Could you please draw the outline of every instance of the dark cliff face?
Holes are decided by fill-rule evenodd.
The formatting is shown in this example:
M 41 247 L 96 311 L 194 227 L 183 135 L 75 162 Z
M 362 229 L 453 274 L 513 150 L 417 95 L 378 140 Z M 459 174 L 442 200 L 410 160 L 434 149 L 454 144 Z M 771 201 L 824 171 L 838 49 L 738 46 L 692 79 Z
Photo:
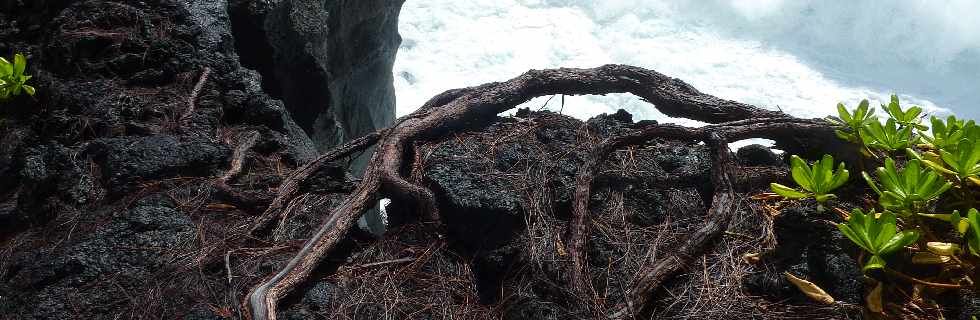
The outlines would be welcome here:
M 394 98 L 390 70 L 399 41 L 395 23 L 401 1 L 275 1 L 177 0 L 116 1 L 102 0 L 0 0 L 0 56 L 24 53 L 38 94 L 0 105 L 0 319 L 124 318 L 129 319 L 207 319 L 240 317 L 237 307 L 250 286 L 291 258 L 292 246 L 307 238 L 323 214 L 309 209 L 335 206 L 352 187 L 347 170 L 339 165 L 318 173 L 314 183 L 302 187 L 309 200 L 267 236 L 247 236 L 246 226 L 264 209 L 287 173 L 316 157 L 319 150 L 389 123 L 394 115 Z M 262 17 L 260 26 L 242 25 L 243 17 Z M 225 179 L 236 159 L 243 164 L 241 172 Z
M 397 28 L 397 19 L 403 0 L 285 0 L 264 2 L 250 1 L 231 1 L 232 19 L 239 53 L 244 64 L 257 70 L 263 75 L 263 87 L 272 95 L 282 99 L 286 107 L 321 151 L 388 125 L 394 120 L 395 98 L 391 71 L 397 49 L 401 41 Z
M 390 70 L 399 40 L 395 27 L 401 1 L 217 0 L 0 0 L 0 54 L 26 53 L 39 95 L 0 105 L 0 309 L 0 319 L 244 319 L 242 302 L 252 286 L 281 269 L 321 222 L 353 190 L 356 182 L 343 164 L 327 165 L 298 187 L 300 192 L 269 233 L 249 235 L 252 220 L 264 211 L 287 175 L 326 148 L 391 122 L 394 104 Z M 562 248 L 579 167 L 598 140 L 638 128 L 625 111 L 584 122 L 551 113 L 522 111 L 514 118 L 498 118 L 488 126 L 418 146 L 428 155 L 417 163 L 442 212 L 445 234 L 412 220 L 394 221 L 394 230 L 378 240 L 355 231 L 315 271 L 310 281 L 281 302 L 280 319 L 464 318 L 469 319 L 578 319 L 588 317 L 559 284 L 568 258 Z M 739 208 L 740 219 L 699 264 L 655 294 L 654 319 L 724 314 L 723 318 L 761 318 L 789 315 L 795 318 L 855 318 L 806 306 L 807 300 L 778 276 L 788 269 L 822 284 L 843 301 L 861 302 L 861 284 L 841 238 L 810 205 L 785 209 L 774 222 L 765 203 L 744 201 Z M 587 244 L 589 262 L 604 300 L 614 302 L 650 252 L 671 252 L 701 221 L 708 205 L 710 166 L 706 147 L 697 143 L 661 140 L 616 152 L 597 177 L 589 204 L 597 229 Z M 768 189 L 769 172 L 789 173 L 781 158 L 762 147 L 739 150 L 741 183 L 736 186 L 742 199 Z M 738 257 L 747 250 L 773 245 L 780 244 L 765 266 L 747 267 Z M 979 305 L 975 294 L 957 294 L 963 320 Z M 794 301 L 804 305 L 778 305 L 740 294 L 743 286 L 777 301 Z M 748 271 L 758 274 L 741 283 L 738 277 Z

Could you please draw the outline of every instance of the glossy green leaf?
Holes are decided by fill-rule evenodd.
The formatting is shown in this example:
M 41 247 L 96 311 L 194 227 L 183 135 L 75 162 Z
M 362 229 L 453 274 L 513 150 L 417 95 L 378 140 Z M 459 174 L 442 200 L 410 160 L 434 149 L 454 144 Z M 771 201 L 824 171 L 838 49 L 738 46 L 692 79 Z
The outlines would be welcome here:
M 965 219 L 969 227 L 966 233 L 966 238 L 969 250 L 972 254 L 976 256 L 980 256 L 980 215 L 976 209 L 970 209 Z
M 871 254 L 869 261 L 865 264 L 864 270 L 882 268 L 886 265 L 883 257 L 899 250 L 917 241 L 919 237 L 918 232 L 913 230 L 898 232 L 896 223 L 897 219 L 893 213 L 885 211 L 878 218 L 873 210 L 866 214 L 861 209 L 853 209 L 847 222 L 836 225 L 843 235 L 860 247 Z
M 872 122 L 878 122 L 877 117 L 874 116 L 875 111 L 874 107 L 869 109 L 870 103 L 865 99 L 860 102 L 859 106 L 855 109 L 853 113 L 849 112 L 843 103 L 838 103 L 837 108 L 839 121 L 835 120 L 830 121 L 834 124 L 845 127 L 847 131 L 841 130 L 835 131 L 836 135 L 841 139 L 857 143 L 861 143 L 861 129 Z
M 940 156 L 948 170 L 939 170 L 947 173 L 952 173 L 961 180 L 980 175 L 980 146 L 975 139 L 961 139 L 957 145 L 955 152 L 940 150 Z
M 872 188 L 879 196 L 879 204 L 887 210 L 907 215 L 915 214 L 917 209 L 936 199 L 949 189 L 952 185 L 934 171 L 922 166 L 920 160 L 914 159 L 907 162 L 905 168 L 898 170 L 893 159 L 887 157 L 884 167 L 880 167 L 875 170 L 878 180 L 878 184 L 868 174 L 864 173 L 864 178 Z
M 954 153 L 960 140 L 964 138 L 966 134 L 974 130 L 976 126 L 975 122 L 971 120 L 967 122 L 958 119 L 954 116 L 947 117 L 945 122 L 934 116 L 930 118 L 932 127 L 931 135 L 922 135 L 923 139 L 935 148 L 946 150 Z
M 22 92 L 32 96 L 37 93 L 35 88 L 26 84 L 27 81 L 31 79 L 31 75 L 23 74 L 27 66 L 27 59 L 21 54 L 15 54 L 12 64 L 9 60 L 0 57 L 0 102 L 7 101 L 12 97 L 21 94 Z
M 13 66 L 9 61 L 2 57 L 0 57 L 0 78 L 5 78 L 10 76 L 13 72 Z
M 921 107 L 913 106 L 906 110 L 902 110 L 898 96 L 893 94 L 888 105 L 883 107 L 889 115 L 890 119 L 895 121 L 904 128 L 923 130 L 928 130 L 928 127 L 919 124 L 921 121 L 920 116 L 923 111 Z
M 776 183 L 771 183 L 771 188 L 773 192 L 777 194 L 786 198 L 793 199 L 802 199 L 808 197 L 809 195 L 798 191 L 792 188 Z
M 823 202 L 835 198 L 830 192 L 846 183 L 849 178 L 849 173 L 842 162 L 835 171 L 834 169 L 834 160 L 832 156 L 828 155 L 823 156 L 821 160 L 814 162 L 812 166 L 807 164 L 807 162 L 798 156 L 794 155 L 790 159 L 791 165 L 791 173 L 794 180 L 799 186 L 809 193 L 803 193 L 807 197 L 812 196 L 819 202 Z M 777 191 L 774 185 L 773 190 L 778 193 L 781 191 L 790 194 L 787 198 L 799 198 L 797 194 L 788 192 L 787 188 Z
M 912 137 L 912 127 L 899 128 L 895 119 L 888 119 L 884 125 L 879 122 L 872 122 L 861 128 L 861 137 L 863 142 L 867 147 L 891 152 L 902 150 L 909 147 L 915 142 Z
M 26 59 L 23 55 L 19 54 L 15 54 L 14 59 L 13 70 L 12 77 L 19 79 L 23 74 L 26 68 Z

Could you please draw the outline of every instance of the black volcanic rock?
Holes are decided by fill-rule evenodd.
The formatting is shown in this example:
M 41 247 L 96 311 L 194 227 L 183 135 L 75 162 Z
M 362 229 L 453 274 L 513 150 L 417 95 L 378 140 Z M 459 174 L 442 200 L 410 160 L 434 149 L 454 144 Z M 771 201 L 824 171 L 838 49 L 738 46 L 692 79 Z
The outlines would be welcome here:
M 863 301 L 864 285 L 861 280 L 863 276 L 857 261 L 848 254 L 854 250 L 854 245 L 848 240 L 829 222 L 835 219 L 830 213 L 817 211 L 813 205 L 809 204 L 790 207 L 782 210 L 774 221 L 774 232 L 778 246 L 763 258 L 773 268 L 751 274 L 745 278 L 745 286 L 751 293 L 777 298 L 792 296 L 799 302 L 809 301 L 784 278 L 782 271 L 788 271 L 794 275 L 816 283 L 838 301 L 859 304 Z
M 106 182 L 112 192 L 116 194 L 128 191 L 144 182 L 172 178 L 182 174 L 209 175 L 224 167 L 231 152 L 228 147 L 202 138 L 179 138 L 167 135 L 155 135 L 146 137 L 117 139 L 108 139 L 96 142 L 92 152 L 96 154 L 106 177 Z
M 737 158 L 742 164 L 752 166 L 779 166 L 782 162 L 782 157 L 772 152 L 770 148 L 757 144 L 753 144 L 739 148 L 736 154 Z
M 395 20 L 402 1 L 246 1 L 254 5 L 268 5 L 274 14 L 260 22 L 275 26 L 259 36 L 238 28 L 240 3 L 221 0 L 158 0 L 136 1 L 86 0 L 0 1 L 0 54 L 7 58 L 15 51 L 26 55 L 36 97 L 19 97 L 0 108 L 0 319 L 126 319 L 130 318 L 191 319 L 221 319 L 236 316 L 242 289 L 279 268 L 293 253 L 278 248 L 255 257 L 248 249 L 267 246 L 287 248 L 309 236 L 322 219 L 320 209 L 335 206 L 351 188 L 353 182 L 344 162 L 329 166 L 301 188 L 317 195 L 262 239 L 244 235 L 243 229 L 266 205 L 287 173 L 317 157 L 319 147 L 326 148 L 389 123 L 394 116 L 394 98 L 390 70 L 399 41 Z M 257 133 L 255 146 L 243 152 L 241 173 L 226 182 L 232 193 L 218 190 L 217 183 L 231 165 L 233 150 Z M 334 121 L 324 127 L 338 134 L 318 145 L 312 141 L 313 123 L 320 117 Z M 276 39 L 279 52 L 265 56 L 247 41 L 258 39 L 260 43 Z M 280 63 L 271 73 L 255 61 Z M 319 286 L 307 290 L 321 302 Z M 283 84 L 279 91 L 270 90 L 269 84 Z
M 236 43 L 243 64 L 258 71 L 263 77 L 262 84 L 266 91 L 282 100 L 299 125 L 311 136 L 321 151 L 388 125 L 394 120 L 394 90 L 391 70 L 401 38 L 397 31 L 397 17 L 403 1 L 373 0 L 349 1 L 287 0 L 260 2 L 234 0 L 230 2 Z

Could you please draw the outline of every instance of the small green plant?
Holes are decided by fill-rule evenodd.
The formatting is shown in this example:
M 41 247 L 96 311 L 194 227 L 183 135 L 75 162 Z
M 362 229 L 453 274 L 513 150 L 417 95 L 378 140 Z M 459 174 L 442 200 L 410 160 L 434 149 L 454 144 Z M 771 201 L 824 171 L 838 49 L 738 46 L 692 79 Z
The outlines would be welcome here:
M 961 184 L 966 181 L 971 181 L 980 186 L 980 154 L 980 147 L 975 139 L 961 139 L 953 152 L 943 149 L 939 150 L 942 163 L 926 159 L 921 160 L 927 165 L 938 171 L 956 177 Z
M 962 139 L 965 138 L 968 132 L 975 132 L 975 121 L 964 122 L 963 120 L 959 120 L 954 116 L 948 116 L 945 122 L 934 116 L 930 119 L 932 127 L 931 136 L 927 135 L 921 135 L 922 139 L 928 143 L 928 147 L 932 149 L 954 150 Z
M 901 108 L 898 96 L 893 94 L 890 102 L 887 106 L 882 105 L 882 108 L 886 110 L 890 117 L 903 127 L 911 127 L 920 130 L 928 130 L 928 128 L 920 124 L 921 120 L 920 115 L 923 111 L 921 107 L 915 106 L 903 111 Z
M 897 212 L 906 216 L 914 214 L 928 202 L 936 199 L 953 185 L 933 171 L 921 167 L 919 160 L 915 159 L 908 162 L 903 170 L 899 171 L 896 167 L 894 159 L 886 158 L 884 167 L 878 167 L 876 171 L 881 187 L 865 171 L 861 174 L 871 187 L 879 196 L 879 203 L 885 210 Z
M 23 92 L 32 96 L 35 94 L 35 88 L 25 84 L 32 76 L 24 74 L 26 67 L 27 60 L 22 54 L 15 54 L 13 63 L 0 56 L 0 102 L 7 101 L 13 97 L 19 95 Z
M 875 111 L 874 107 L 869 109 L 869 101 L 866 99 L 860 102 L 858 107 L 853 113 L 849 112 L 843 102 L 837 105 L 839 119 L 828 119 L 830 123 L 848 128 L 849 132 L 841 130 L 835 130 L 836 135 L 841 139 L 857 143 L 861 143 L 860 133 L 862 129 L 872 122 L 878 122 L 877 116 L 874 116 Z
M 912 135 L 912 127 L 899 127 L 895 119 L 888 119 L 884 125 L 877 121 L 870 122 L 865 126 L 861 128 L 861 138 L 866 147 L 892 152 L 904 150 L 914 144 L 915 140 Z
M 916 242 L 920 234 L 914 230 L 898 232 L 895 215 L 889 211 L 882 212 L 879 217 L 872 209 L 867 215 L 860 209 L 852 210 L 846 223 L 837 224 L 838 229 L 849 239 L 863 249 L 872 255 L 864 266 L 862 270 L 883 269 L 886 263 L 883 257 L 897 251 L 902 248 Z
M 776 183 L 771 183 L 771 188 L 773 192 L 789 199 L 800 199 L 812 197 L 819 203 L 823 203 L 830 199 L 836 198 L 836 195 L 829 193 L 846 183 L 849 178 L 849 172 L 845 168 L 844 163 L 840 163 L 836 171 L 834 169 L 834 158 L 830 155 L 824 155 L 822 159 L 817 161 L 811 166 L 804 160 L 798 156 L 794 155 L 791 158 L 791 169 L 793 180 L 805 191 L 801 191 Z
M 894 290 L 900 295 L 909 290 L 908 280 L 922 286 L 940 288 L 976 288 L 980 271 L 980 214 L 975 206 L 980 193 L 980 145 L 980 127 L 973 121 L 962 120 L 952 116 L 942 119 L 930 116 L 930 127 L 920 125 L 923 109 L 915 106 L 903 111 L 897 96 L 893 95 L 888 105 L 882 105 L 889 118 L 883 122 L 876 120 L 864 102 L 851 113 L 842 105 L 838 105 L 839 119 L 828 119 L 831 123 L 843 127 L 835 133 L 842 139 L 863 145 L 862 151 L 866 156 L 883 157 L 884 166 L 875 169 L 873 175 L 862 171 L 862 176 L 878 196 L 875 206 L 885 209 L 880 214 L 854 209 L 849 215 L 841 209 L 836 209 L 846 221 L 837 225 L 842 234 L 870 255 L 864 266 L 864 270 L 880 269 L 884 271 L 867 297 L 868 310 L 874 313 L 883 313 L 883 290 Z M 907 262 L 886 268 L 884 257 L 903 249 L 910 248 Z M 925 280 L 916 278 L 922 274 L 920 270 L 907 275 L 903 270 L 914 264 L 926 264 L 938 266 Z M 805 197 L 815 195 L 773 183 L 773 190 L 787 197 Z M 949 222 L 957 232 L 951 233 L 944 228 L 936 229 L 936 224 L 926 223 L 925 218 L 939 219 Z M 799 170 L 801 159 L 793 162 L 793 179 L 798 181 Z M 906 151 L 908 160 L 893 158 L 900 151 Z M 937 213 L 933 210 L 952 210 L 953 214 Z M 905 279 L 897 282 L 889 281 L 893 277 Z
M 975 256 L 980 256 L 980 214 L 977 209 L 971 208 L 968 212 L 965 218 L 961 217 L 958 211 L 954 211 L 951 217 L 950 221 L 955 229 L 961 234 L 963 234 L 968 248 L 971 254 Z

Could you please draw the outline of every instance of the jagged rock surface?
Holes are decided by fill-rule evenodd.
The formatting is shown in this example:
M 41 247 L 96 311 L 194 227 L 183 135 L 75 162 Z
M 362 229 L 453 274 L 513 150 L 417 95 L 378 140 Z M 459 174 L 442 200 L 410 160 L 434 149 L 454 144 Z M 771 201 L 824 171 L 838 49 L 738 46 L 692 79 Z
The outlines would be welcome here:
M 271 198 L 287 172 L 313 159 L 319 151 L 299 121 L 316 117 L 292 114 L 289 105 L 269 95 L 262 79 L 276 77 L 251 70 L 239 60 L 246 54 L 235 47 L 241 41 L 226 0 L 74 1 L 63 0 L 5 1 L 0 1 L 0 54 L 25 53 L 38 95 L 34 98 L 22 97 L 0 107 L 0 290 L 0 319 L 126 318 L 131 319 L 207 319 L 239 317 L 238 307 L 249 286 L 283 264 L 296 244 L 308 236 L 320 219 L 308 210 L 314 206 L 334 206 L 351 188 L 353 179 L 343 166 L 328 166 L 302 187 L 303 192 L 315 192 L 263 239 L 247 235 L 248 224 Z M 359 69 L 364 61 L 337 54 L 337 61 L 323 64 L 334 80 L 347 79 L 381 97 L 376 118 L 389 121 L 394 114 L 391 81 L 370 75 L 389 67 L 399 39 L 391 26 L 386 33 L 366 27 L 380 15 L 391 18 L 383 25 L 392 26 L 401 2 L 366 8 L 353 1 L 337 1 L 332 15 L 356 19 L 331 28 L 339 32 L 308 40 L 358 58 L 373 54 L 371 70 Z M 216 181 L 231 167 L 233 151 L 251 136 L 258 136 L 243 155 L 243 171 L 227 181 L 227 190 Z M 302 83 L 285 81 L 280 88 L 295 93 L 309 89 Z M 345 134 L 359 134 L 387 123 L 381 121 L 362 126 Z M 320 112 L 331 116 L 343 106 L 354 106 L 346 100 Z M 354 52 L 335 45 L 349 41 L 363 44 Z M 301 14 L 292 19 L 316 26 Z M 293 45 L 311 33 L 295 34 Z
M 280 0 L 276 1 L 231 1 L 233 17 L 239 51 L 245 65 L 257 69 L 263 76 L 263 87 L 274 96 L 281 98 L 298 123 L 313 139 L 321 151 L 391 124 L 394 119 L 395 98 L 391 71 L 397 49 L 402 41 L 397 31 L 397 19 L 403 0 L 361 0 L 357 1 L 337 0 Z

